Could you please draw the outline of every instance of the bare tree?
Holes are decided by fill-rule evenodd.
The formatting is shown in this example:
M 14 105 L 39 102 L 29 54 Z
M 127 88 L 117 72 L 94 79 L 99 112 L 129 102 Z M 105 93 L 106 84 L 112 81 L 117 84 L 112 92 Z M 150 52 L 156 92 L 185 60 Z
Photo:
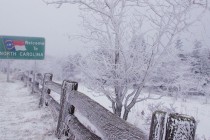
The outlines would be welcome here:
M 156 58 L 162 53 L 166 51 L 170 51 L 170 47 L 173 42 L 179 33 L 186 29 L 199 18 L 208 3 L 201 3 L 194 0 L 162 0 L 164 1 L 156 0 L 53 0 L 55 1 L 46 0 L 46 4 L 57 4 L 60 8 L 64 3 L 74 4 L 78 4 L 80 8 L 85 14 L 82 16 L 86 34 L 81 36 L 90 44 L 99 48 L 92 52 L 83 64 L 84 71 L 89 80 L 93 89 L 103 92 L 112 104 L 112 108 L 114 113 L 126 120 L 132 107 L 138 102 L 149 99 L 153 99 L 149 93 L 147 97 L 140 97 L 141 92 L 146 82 L 152 67 L 157 60 Z M 195 15 L 191 15 L 195 9 L 198 9 Z

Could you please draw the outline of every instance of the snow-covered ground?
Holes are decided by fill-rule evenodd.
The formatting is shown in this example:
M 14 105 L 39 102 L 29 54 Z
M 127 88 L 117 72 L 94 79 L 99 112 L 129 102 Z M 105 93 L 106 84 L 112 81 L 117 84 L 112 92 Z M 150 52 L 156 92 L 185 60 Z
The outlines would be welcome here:
M 1 73 L 0 74 L 0 139 L 3 140 L 57 140 L 57 139 L 54 134 L 54 131 L 56 127 L 56 124 L 53 119 L 50 112 L 47 108 L 41 108 L 41 110 L 38 106 L 39 100 L 38 96 L 34 95 L 32 95 L 28 89 L 24 87 L 23 83 L 19 81 L 12 82 L 8 83 L 6 81 L 6 76 Z

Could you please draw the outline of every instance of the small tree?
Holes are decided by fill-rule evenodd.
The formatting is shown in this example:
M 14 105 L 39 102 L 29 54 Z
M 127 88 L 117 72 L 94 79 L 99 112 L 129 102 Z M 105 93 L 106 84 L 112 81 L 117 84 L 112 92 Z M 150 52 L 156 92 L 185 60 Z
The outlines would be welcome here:
M 191 54 L 191 71 L 193 78 L 195 84 L 194 87 L 192 87 L 196 92 L 200 92 L 200 94 L 204 94 L 206 96 L 206 100 L 205 102 L 207 103 L 209 96 L 209 90 L 210 82 L 209 78 L 210 74 L 210 65 L 209 67 L 210 59 L 210 53 L 209 49 L 203 47 L 202 42 L 200 41 L 195 41 L 194 46 L 194 48 Z
M 10 69 L 12 62 L 13 64 L 13 60 L 6 59 L 8 60 L 0 60 L 0 64 L 1 68 L 0 67 L 1 71 L 2 71 L 6 73 L 7 71 L 7 82 L 11 81 L 10 80 L 9 76 L 10 78 L 11 67 Z
M 208 49 L 204 49 L 202 54 L 201 61 L 201 69 L 202 67 L 201 71 L 203 78 L 202 76 L 203 80 L 202 87 L 204 93 L 206 97 L 205 103 L 208 103 L 208 101 L 210 98 L 210 78 L 209 80 L 210 74 L 210 50 Z
M 140 97 L 141 92 L 147 80 L 150 71 L 155 62 L 155 58 L 160 55 L 163 51 L 168 51 L 171 45 L 178 34 L 190 26 L 197 17 L 196 14 L 193 19 L 188 18 L 192 10 L 196 9 L 204 5 L 200 3 L 198 4 L 190 0 L 163 0 L 165 1 L 153 0 L 150 1 L 146 0 L 56 0 L 52 1 L 48 0 L 47 4 L 58 4 L 59 7 L 66 3 L 74 4 L 78 4 L 81 10 L 85 12 L 83 16 L 83 24 L 87 35 L 81 35 L 87 42 L 99 48 L 95 51 L 93 51 L 87 60 L 90 60 L 84 62 L 84 67 L 86 66 L 84 72 L 93 84 L 94 90 L 96 85 L 101 89 L 101 90 L 112 103 L 113 112 L 126 120 L 131 109 L 136 103 L 151 98 L 150 94 L 146 97 Z M 132 49 L 132 46 L 133 46 L 139 50 Z M 88 71 L 89 68 L 95 72 Z M 139 38 L 141 43 L 137 43 Z M 145 50 L 145 48 L 143 44 L 147 45 Z M 87 66 L 89 64 L 91 68 Z
M 1 65 L 0 70 L 5 73 L 6 73 L 7 69 L 6 71 L 7 63 L 5 62 L 8 62 L 4 60 L 0 60 L 0 67 Z
M 179 51 L 183 51 L 183 43 L 181 39 L 177 39 L 175 43 L 175 49 L 176 47 Z
M 75 80 L 78 81 L 78 77 L 77 77 L 80 73 L 81 72 L 79 66 L 79 64 L 81 60 L 81 55 L 77 54 L 75 55 L 69 55 L 64 61 L 62 65 L 62 77 L 65 79 Z
M 202 62 L 201 58 L 202 52 L 202 44 L 201 42 L 196 40 L 194 43 L 194 46 L 191 57 L 191 71 L 193 75 L 193 77 L 195 80 L 196 85 L 195 85 L 194 89 L 197 89 L 197 91 L 200 86 L 199 85 L 201 84 L 202 76 L 202 66 L 201 62 Z
M 151 89 L 155 89 L 152 92 L 157 91 L 163 94 L 164 93 L 167 95 L 173 96 L 177 98 L 177 97 L 181 96 L 182 92 L 181 89 L 182 85 L 180 84 L 183 79 L 182 80 L 183 74 L 182 70 L 183 72 L 184 67 L 186 67 L 186 63 L 187 59 L 185 55 L 182 50 L 183 46 L 181 39 L 177 39 L 174 44 L 170 49 L 173 50 L 173 53 L 169 53 L 165 52 L 166 53 L 162 54 L 159 60 L 159 61 L 153 69 L 153 70 L 149 77 L 150 77 L 150 80 L 149 85 Z

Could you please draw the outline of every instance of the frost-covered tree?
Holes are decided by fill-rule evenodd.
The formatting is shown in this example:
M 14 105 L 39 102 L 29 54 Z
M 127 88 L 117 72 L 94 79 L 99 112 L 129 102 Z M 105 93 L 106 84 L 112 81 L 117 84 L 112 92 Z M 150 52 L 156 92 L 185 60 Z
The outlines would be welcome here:
M 183 46 L 183 41 L 181 39 L 177 39 L 175 43 L 176 53 L 181 61 L 187 61 L 187 57 L 183 49 L 184 45 Z
M 182 39 L 179 39 L 175 41 L 174 45 L 170 48 L 173 53 L 169 53 L 165 52 L 166 53 L 162 54 L 159 60 L 159 61 L 153 69 L 152 73 L 150 75 L 150 81 L 148 85 L 151 88 L 149 89 L 153 89 L 153 92 L 159 92 L 163 94 L 164 93 L 167 95 L 173 96 L 177 98 L 177 97 L 181 96 L 182 92 L 181 90 L 182 84 L 183 69 L 185 68 L 186 63 L 185 61 L 187 60 L 186 56 L 183 51 L 182 46 L 183 48 L 183 44 L 181 40 Z
M 116 71 L 115 57 L 115 53 L 113 50 L 105 48 L 100 48 L 94 51 L 86 57 L 83 65 L 82 66 L 84 72 L 86 76 L 86 81 L 92 89 L 97 90 L 95 91 L 102 92 L 110 100 L 112 104 L 112 108 L 115 113 L 121 113 L 121 110 L 115 110 L 118 109 L 122 109 L 122 107 L 126 108 L 129 104 L 131 98 L 132 100 L 132 96 L 137 96 L 136 92 L 141 93 L 138 90 L 142 90 L 143 86 L 139 89 L 139 87 L 144 81 L 146 77 L 148 70 L 150 61 L 151 53 L 148 52 L 144 39 L 140 36 L 141 37 L 133 38 L 132 42 L 129 46 L 129 48 L 125 50 L 120 52 L 119 56 L 124 59 L 120 60 L 117 66 L 117 70 Z M 150 98 L 149 96 L 144 98 L 139 99 L 135 102 L 139 102 Z M 120 89 L 116 89 L 117 86 Z M 118 92 L 115 90 L 119 90 Z
M 202 78 L 202 82 L 201 86 L 206 97 L 205 103 L 208 103 L 208 101 L 210 98 L 210 78 L 209 80 L 210 74 L 210 50 L 208 49 L 204 49 L 201 57 L 201 68 Z
M 63 60 L 60 58 L 56 58 L 52 56 L 48 55 L 46 55 L 44 60 L 13 60 L 13 62 L 10 67 L 12 68 L 10 69 L 17 69 L 23 71 L 21 72 L 30 71 L 36 71 L 38 73 L 43 73 L 41 74 L 48 73 L 52 73 L 57 80 L 60 80 L 62 77 L 61 72 L 62 74 L 62 64 Z
M 6 72 L 7 64 L 7 59 L 6 61 L 4 60 L 0 60 L 0 69 L 2 72 Z
M 13 63 L 13 60 L 6 59 L 4 60 L 0 60 L 0 70 L 5 73 L 7 72 L 7 82 L 11 81 L 10 80 L 9 76 L 10 78 L 10 75 L 11 71 L 12 73 L 12 69 L 10 68 Z
M 179 51 L 183 51 L 183 43 L 181 39 L 177 39 L 175 43 L 175 49 L 176 47 Z
M 111 101 L 113 112 L 126 120 L 132 107 L 138 102 L 151 98 L 150 94 L 146 97 L 140 97 L 141 93 L 151 69 L 155 62 L 155 58 L 165 51 L 169 51 L 169 47 L 180 32 L 189 27 L 197 18 L 202 12 L 203 6 L 201 3 L 197 3 L 193 0 L 162 0 L 164 1 L 156 0 L 78 0 L 46 0 L 46 4 L 58 4 L 59 7 L 66 3 L 73 4 L 78 4 L 80 9 L 84 12 L 83 17 L 83 23 L 86 33 L 81 36 L 86 41 L 86 45 L 95 46 L 97 49 L 92 52 L 86 60 L 90 60 L 83 63 L 86 75 L 91 82 L 94 89 L 101 89 L 101 92 Z M 191 12 L 196 9 L 198 9 L 195 15 L 191 16 Z M 94 73 L 88 70 L 88 68 L 93 69 Z
M 78 75 L 81 73 L 80 69 L 79 64 L 81 60 L 81 55 L 79 54 L 75 54 L 77 55 L 69 55 L 64 61 L 62 65 L 62 78 L 65 79 L 74 80 L 78 81 L 79 79 Z
M 203 95 L 203 94 L 207 97 L 206 100 L 207 103 L 207 99 L 208 97 L 209 99 L 210 79 L 209 81 L 210 71 L 210 65 L 209 67 L 210 61 L 210 53 L 209 49 L 203 47 L 202 42 L 200 41 L 195 41 L 194 46 L 194 48 L 191 54 L 190 65 L 191 63 L 191 69 L 192 79 L 194 82 L 194 86 L 191 87 L 193 90 L 199 94 Z
M 193 87 L 196 89 L 198 89 L 199 86 L 202 78 L 202 65 L 201 63 L 202 59 L 201 61 L 202 44 L 201 42 L 196 40 L 194 43 L 194 47 L 191 55 L 191 60 L 190 62 L 192 67 L 191 71 L 196 82 L 195 82 L 197 86 Z

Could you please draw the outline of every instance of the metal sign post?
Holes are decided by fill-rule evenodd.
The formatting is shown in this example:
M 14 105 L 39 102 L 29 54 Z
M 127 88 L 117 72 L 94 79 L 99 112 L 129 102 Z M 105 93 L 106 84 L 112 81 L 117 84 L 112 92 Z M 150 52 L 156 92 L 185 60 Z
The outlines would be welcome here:
M 7 82 L 11 81 L 9 79 L 10 71 L 10 67 L 9 60 L 7 60 Z

